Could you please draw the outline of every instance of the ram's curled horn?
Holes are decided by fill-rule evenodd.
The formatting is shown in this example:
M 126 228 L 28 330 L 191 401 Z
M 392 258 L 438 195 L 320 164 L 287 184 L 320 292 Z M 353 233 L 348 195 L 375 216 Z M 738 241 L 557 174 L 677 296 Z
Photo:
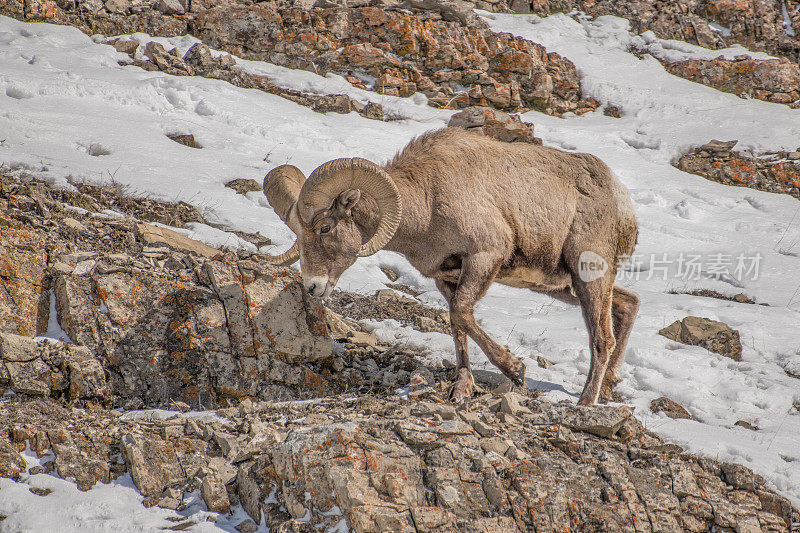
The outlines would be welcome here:
M 301 189 L 297 204 L 298 214 L 304 223 L 310 224 L 315 214 L 322 210 L 330 208 L 340 193 L 349 189 L 358 189 L 370 196 L 376 201 L 380 214 L 380 218 L 377 230 L 367 243 L 362 244 L 359 256 L 369 256 L 380 250 L 390 241 L 398 227 L 402 213 L 401 198 L 396 186 L 390 176 L 379 166 L 367 160 L 359 158 L 342 158 L 325 163 L 312 172 Z
M 306 180 L 305 176 L 297 167 L 290 165 L 282 165 L 269 172 L 263 180 L 263 191 L 269 203 L 278 215 L 292 230 L 296 235 L 300 230 L 297 218 L 296 207 L 298 198 L 303 185 Z M 293 264 L 300 257 L 296 241 L 289 250 L 277 256 L 267 255 L 267 261 L 276 265 L 285 266 Z

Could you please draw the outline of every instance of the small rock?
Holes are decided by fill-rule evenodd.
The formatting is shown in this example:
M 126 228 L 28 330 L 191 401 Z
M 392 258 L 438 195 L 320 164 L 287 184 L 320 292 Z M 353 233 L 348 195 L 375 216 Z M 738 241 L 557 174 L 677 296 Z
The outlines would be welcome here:
M 793 161 L 800 160 L 800 151 L 794 151 L 789 153 L 788 153 L 787 157 L 788 159 Z
M 382 105 L 374 102 L 368 102 L 364 107 L 363 111 L 359 111 L 359 114 L 369 119 L 378 120 L 384 120 L 384 114 Z
M 750 469 L 740 465 L 732 463 L 722 463 L 720 467 L 728 484 L 732 485 L 736 489 L 752 491 L 760 490 L 764 486 L 765 480 L 761 475 L 755 473 Z
M 145 496 L 160 496 L 166 487 L 183 483 L 185 479 L 180 463 L 173 447 L 170 443 L 156 439 L 146 439 L 141 436 L 130 434 L 123 435 L 121 450 L 126 463 L 130 469 L 133 480 L 140 492 Z
M 248 519 L 242 522 L 241 522 L 235 526 L 235 529 L 241 533 L 254 533 L 258 530 L 258 526 L 252 519 Z
M 415 316 L 413 322 L 416 329 L 422 332 L 437 332 L 440 328 L 436 321 L 431 318 L 423 316 Z
M 139 223 L 136 228 L 137 237 L 144 243 L 148 245 L 157 245 L 164 244 L 171 247 L 188 253 L 192 253 L 209 258 L 218 255 L 219 251 L 200 242 L 189 238 L 174 231 L 165 228 L 149 225 L 151 224 Z
M 206 505 L 210 511 L 219 513 L 226 514 L 230 511 L 230 502 L 226 488 L 218 479 L 211 475 L 207 475 L 203 479 L 201 486 L 201 493 Z
M 144 55 L 155 65 L 161 70 L 167 70 L 171 68 L 174 58 L 168 54 L 163 45 L 155 41 L 150 41 L 145 45 Z
M 621 108 L 615 105 L 611 104 L 607 104 L 603 110 L 603 114 L 610 117 L 615 118 L 621 118 L 622 114 Z
M 555 364 L 542 356 L 537 356 L 537 363 L 540 368 L 544 368 L 545 369 L 549 368 Z
M 68 218 L 63 219 L 62 223 L 64 226 L 77 233 L 87 233 L 87 228 L 83 224 L 71 217 L 66 217 Z
M 391 289 L 381 289 L 375 292 L 375 296 L 378 302 L 402 302 L 415 303 L 415 301 L 407 297 L 402 295 Z
M 676 321 L 658 333 L 672 340 L 686 344 L 700 346 L 708 350 L 737 361 L 741 361 L 742 348 L 738 331 L 731 328 L 726 324 L 701 317 L 689 316 L 680 321 Z
M 168 497 L 160 499 L 157 504 L 158 507 L 166 509 L 176 510 L 180 507 L 181 501 L 180 499 Z
M 713 153 L 721 153 L 730 152 L 731 150 L 738 142 L 737 140 L 727 141 L 713 140 L 700 147 L 700 150 L 704 150 Z
M 506 413 L 515 416 L 519 416 L 525 414 L 531 414 L 530 410 L 520 404 L 522 398 L 519 394 L 512 392 L 507 392 L 500 397 L 500 412 Z
M 101 362 L 93 356 L 88 348 L 81 346 L 70 346 L 66 362 L 69 373 L 69 396 L 71 400 L 106 396 L 106 385 L 105 372 Z
M 346 341 L 354 344 L 359 347 L 367 347 L 374 346 L 378 343 L 377 339 L 374 334 L 357 331 L 352 331 L 347 335 Z
M 107 0 L 104 4 L 105 9 L 111 13 L 120 14 L 126 14 L 131 6 L 130 0 Z
M 739 303 L 748 303 L 750 304 L 755 303 L 754 300 L 742 293 L 739 293 L 733 296 L 733 300 Z
M 471 3 L 463 0 L 410 0 L 410 5 L 416 8 L 439 13 L 444 21 L 457 21 L 466 26 L 475 26 L 479 20 L 473 10 L 475 6 Z
M 183 60 L 188 64 L 203 72 L 213 69 L 217 65 L 208 46 L 202 43 L 195 43 L 186 53 L 183 57 Z
M 184 434 L 187 436 L 196 436 L 202 438 L 203 434 L 203 431 L 195 420 L 187 419 L 184 428 Z
M 693 419 L 690 413 L 681 405 L 666 397 L 660 397 L 651 401 L 650 406 L 651 411 L 655 413 L 662 412 L 671 419 Z
M 380 269 L 387 277 L 392 282 L 396 282 L 399 278 L 399 277 L 398 273 L 391 269 L 387 267 L 380 267 Z
M 152 6 L 152 8 L 158 11 L 167 15 L 178 14 L 182 14 L 186 11 L 184 7 L 179 0 L 157 0 Z
M 73 270 L 72 274 L 75 276 L 81 276 L 89 274 L 93 271 L 98 261 L 92 260 L 86 260 L 78 263 Z
M 527 459 L 531 456 L 522 450 L 515 446 L 509 446 L 509 447 L 505 454 L 505 457 L 511 460 L 522 460 Z
M 754 425 L 749 422 L 743 420 L 739 420 L 733 425 L 738 426 L 753 431 L 757 431 L 758 427 Z
M 239 406 L 239 413 L 240 417 L 244 417 L 245 415 L 253 413 L 255 410 L 255 406 L 253 402 L 250 398 L 246 398 L 240 402 L 238 408 Z
M 118 51 L 132 56 L 134 55 L 139 46 L 139 42 L 134 40 L 126 40 L 117 39 L 107 43 L 112 46 Z
M 479 415 L 473 412 L 459 411 L 459 416 L 466 422 L 471 425 L 476 432 L 484 438 L 493 437 L 497 434 L 494 428 L 484 422 L 480 419 Z
M 168 134 L 167 137 L 172 140 L 180 144 L 182 144 L 188 147 L 198 149 L 203 148 L 196 140 L 193 134 Z
M 455 416 L 456 412 L 454 407 L 452 405 L 421 401 L 414 404 L 411 409 L 411 414 L 417 416 L 427 416 L 438 415 L 443 420 L 452 420 Z
M 163 495 L 164 497 L 180 499 L 182 498 L 182 491 L 176 487 L 169 487 L 164 490 Z
M 626 406 L 619 407 L 597 406 L 554 405 L 551 409 L 550 422 L 562 424 L 573 430 L 593 434 L 603 438 L 611 438 L 615 436 L 632 416 L 631 410 Z
M 433 374 L 429 370 L 425 368 L 416 368 L 411 374 L 409 380 L 409 384 L 412 388 L 416 388 L 428 386 L 432 386 L 435 381 Z
M 214 441 L 219 447 L 225 457 L 228 457 L 234 451 L 238 448 L 238 443 L 236 439 L 233 435 L 226 434 L 221 432 L 214 432 Z
M 237 179 L 232 180 L 225 183 L 225 187 L 235 190 L 239 194 L 245 195 L 249 192 L 261 191 L 261 187 L 256 180 L 252 179 L 237 178 Z
M 491 452 L 495 452 L 501 456 L 504 456 L 510 446 L 507 442 L 502 439 L 498 437 L 493 437 L 491 438 L 487 438 L 480 441 L 481 448 L 487 453 Z
M 502 396 L 502 395 L 513 391 L 515 386 L 511 380 L 507 379 L 494 388 L 491 391 L 494 396 Z M 493 403 L 492 404 L 496 409 L 492 410 L 499 410 L 500 400 L 497 400 L 497 404 Z
M 470 107 L 452 116 L 449 121 L 448 126 L 453 127 L 459 127 L 478 132 L 504 142 L 526 142 L 539 144 L 540 142 L 534 135 L 533 125 L 522 122 L 518 115 L 512 115 L 487 107 Z

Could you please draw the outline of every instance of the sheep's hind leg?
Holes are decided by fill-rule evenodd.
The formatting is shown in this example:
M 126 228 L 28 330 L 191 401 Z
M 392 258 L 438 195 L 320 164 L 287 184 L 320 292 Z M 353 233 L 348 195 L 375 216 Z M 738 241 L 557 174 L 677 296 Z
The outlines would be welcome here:
M 573 285 L 581 305 L 585 322 L 589 333 L 591 358 L 589 371 L 586 383 L 578 401 L 578 405 L 592 405 L 596 403 L 599 395 L 602 382 L 605 376 L 609 358 L 615 347 L 615 340 L 612 329 L 611 307 L 612 303 L 613 277 L 607 273 L 605 277 L 589 282 L 584 282 L 579 279 L 573 279 Z
M 600 397 L 607 400 L 612 400 L 612 390 L 619 381 L 618 373 L 624 357 L 627 343 L 639 306 L 640 299 L 636 293 L 618 286 L 613 286 L 612 311 L 613 331 L 616 343 L 613 353 L 611 354 L 600 391 Z
M 450 398 L 457 404 L 463 403 L 471 398 L 474 388 L 474 379 L 471 372 L 468 352 L 467 335 L 466 331 L 451 321 L 451 327 L 453 338 L 455 343 L 456 359 L 456 377 L 450 391 Z M 436 283 L 439 290 L 450 305 L 456 286 L 454 283 L 438 280 L 437 279 Z
M 455 329 L 465 331 L 479 346 L 490 361 L 517 385 L 524 385 L 525 367 L 521 360 L 489 337 L 477 323 L 474 317 L 473 310 L 475 305 L 485 294 L 500 269 L 502 259 L 494 257 L 487 253 L 483 253 L 465 258 L 462 263 L 460 279 L 450 303 L 451 323 Z

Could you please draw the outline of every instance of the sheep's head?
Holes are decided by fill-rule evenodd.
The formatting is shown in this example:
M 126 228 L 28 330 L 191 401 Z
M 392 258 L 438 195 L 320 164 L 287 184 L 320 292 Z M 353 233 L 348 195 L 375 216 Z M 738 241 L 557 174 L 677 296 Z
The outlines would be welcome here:
M 307 180 L 299 169 L 290 165 L 278 166 L 264 178 L 264 192 L 270 204 L 281 218 L 297 235 L 296 243 L 284 254 L 268 257 L 270 262 L 281 265 L 289 265 L 300 259 L 304 285 L 312 296 L 328 297 L 343 273 L 360 256 L 372 255 L 387 244 L 398 227 L 401 215 L 400 197 L 394 182 L 382 168 L 366 160 L 358 158 L 344 158 L 327 162 L 316 169 Z M 362 234 L 352 217 L 352 209 L 361 199 L 363 194 L 371 196 L 377 204 L 380 214 L 380 218 L 377 229 L 367 242 L 362 242 Z

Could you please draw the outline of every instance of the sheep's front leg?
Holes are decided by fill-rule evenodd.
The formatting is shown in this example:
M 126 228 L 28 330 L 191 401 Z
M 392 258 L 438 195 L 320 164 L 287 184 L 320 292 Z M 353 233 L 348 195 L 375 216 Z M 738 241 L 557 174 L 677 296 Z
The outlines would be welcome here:
M 456 376 L 450 392 L 450 397 L 455 403 L 459 404 L 471 398 L 474 388 L 474 379 L 471 372 L 469 360 L 467 337 L 467 332 L 458 325 L 453 323 L 451 314 L 451 329 L 453 338 L 455 343 L 456 359 Z M 456 284 L 454 283 L 441 280 L 436 280 L 437 287 L 450 306 L 456 289 Z
M 488 253 L 481 253 L 462 259 L 460 279 L 450 302 L 450 318 L 454 331 L 465 331 L 479 346 L 490 361 L 517 385 L 524 385 L 525 367 L 521 360 L 489 337 L 476 322 L 473 312 L 475 304 L 483 297 L 500 269 L 502 258 Z

